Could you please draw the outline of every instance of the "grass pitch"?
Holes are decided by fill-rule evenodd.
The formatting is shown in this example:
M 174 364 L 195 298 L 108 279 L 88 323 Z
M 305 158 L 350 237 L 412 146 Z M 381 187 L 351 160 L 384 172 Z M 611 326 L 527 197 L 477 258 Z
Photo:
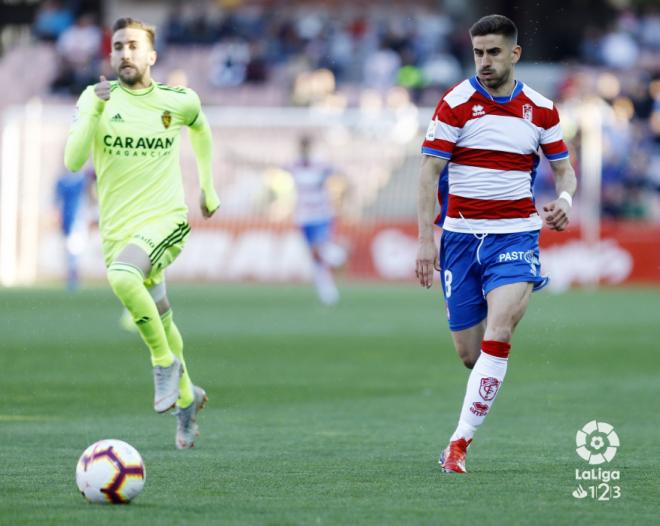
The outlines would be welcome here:
M 565 295 L 536 294 L 514 338 L 509 372 L 498 400 L 468 453 L 468 476 L 441 474 L 436 461 L 456 423 L 468 375 L 452 349 L 438 287 L 426 292 L 412 285 L 344 285 L 342 302 L 335 310 L 320 307 L 309 287 L 225 286 L 171 286 L 170 295 L 186 345 L 186 356 L 193 380 L 208 389 L 210 404 L 200 416 L 202 434 L 194 451 L 177 451 L 174 447 L 174 417 L 155 414 L 151 408 L 152 382 L 147 351 L 137 336 L 118 330 L 119 305 L 108 289 L 89 289 L 72 295 L 56 290 L 0 290 L 0 524 L 132 525 L 161 524 L 331 525 L 492 524 L 656 524 L 660 491 L 659 401 L 660 393 L 658 339 L 660 291 L 638 289 L 571 292 Z M 88 505 L 77 492 L 73 474 L 83 448 L 100 438 L 120 438 L 134 445 L 142 454 L 148 471 L 144 492 L 129 506 Z M 606 468 L 621 470 L 621 498 L 614 501 L 577 500 L 570 494 L 576 489 L 575 470 L 590 467 L 575 454 L 575 432 L 593 418 L 614 424 L 622 443 L 615 458 Z

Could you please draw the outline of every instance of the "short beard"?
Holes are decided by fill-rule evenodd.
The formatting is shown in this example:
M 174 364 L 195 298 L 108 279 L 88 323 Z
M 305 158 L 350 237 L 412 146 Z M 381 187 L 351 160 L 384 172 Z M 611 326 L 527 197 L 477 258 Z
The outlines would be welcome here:
M 132 86 L 141 82 L 143 78 L 144 74 L 135 69 L 135 74 L 128 77 L 123 74 L 121 70 L 117 73 L 120 79 L 125 85 Z

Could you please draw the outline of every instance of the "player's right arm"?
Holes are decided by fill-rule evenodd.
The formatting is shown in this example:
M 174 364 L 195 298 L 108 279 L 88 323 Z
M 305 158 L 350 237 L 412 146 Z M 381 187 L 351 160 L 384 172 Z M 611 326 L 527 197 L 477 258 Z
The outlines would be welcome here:
M 434 236 L 435 207 L 437 202 L 439 177 L 451 158 L 460 132 L 459 123 L 453 110 L 443 98 L 439 103 L 434 113 L 433 118 L 428 128 L 422 148 L 423 159 L 421 167 L 418 189 L 418 248 L 416 264 L 416 274 L 421 286 L 428 288 L 432 286 L 434 269 L 438 266 L 438 252 Z
M 64 163 L 67 168 L 74 172 L 79 171 L 88 159 L 91 147 L 99 120 L 105 106 L 106 101 L 110 99 L 110 83 L 101 75 L 100 82 L 87 88 L 80 96 L 77 105 L 76 117 L 71 127 L 65 148 Z
M 416 274 L 421 286 L 428 288 L 432 286 L 434 270 L 437 266 L 438 252 L 434 236 L 434 225 L 439 177 L 449 160 L 438 157 L 425 155 L 422 162 L 418 186 L 417 206 L 418 218 L 418 248 L 416 264 Z

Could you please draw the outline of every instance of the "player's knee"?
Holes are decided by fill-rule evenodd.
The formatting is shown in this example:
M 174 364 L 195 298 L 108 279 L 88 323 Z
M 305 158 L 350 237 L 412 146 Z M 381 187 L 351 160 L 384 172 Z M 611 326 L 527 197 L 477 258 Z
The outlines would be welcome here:
M 156 304 L 159 314 L 162 315 L 169 311 L 171 307 L 171 306 L 167 297 L 164 297 L 157 301 L 156 300 Z
M 139 271 L 135 269 L 120 267 L 113 264 L 107 269 L 107 279 L 113 291 L 121 300 L 131 296 L 138 287 L 142 286 L 143 279 Z
M 159 314 L 161 315 L 167 312 L 170 308 L 170 304 L 167 295 L 166 286 L 164 281 L 163 281 L 148 288 L 149 293 L 154 301 L 157 307 Z
M 475 364 L 476 364 L 477 358 L 476 358 L 472 356 L 464 356 L 466 357 L 462 357 L 463 362 L 466 368 L 470 369 L 470 370 L 474 368 Z
M 469 350 L 459 355 L 464 364 L 466 368 L 472 370 L 475 365 L 479 355 L 479 352 L 473 352 L 473 350 Z
M 311 255 L 314 261 L 319 263 L 322 262 L 322 259 L 320 251 L 318 247 L 316 246 L 311 246 L 310 249 Z
M 472 369 L 476 363 L 480 353 L 480 349 L 476 348 L 472 348 L 471 346 L 460 345 L 456 348 L 460 358 L 468 369 Z

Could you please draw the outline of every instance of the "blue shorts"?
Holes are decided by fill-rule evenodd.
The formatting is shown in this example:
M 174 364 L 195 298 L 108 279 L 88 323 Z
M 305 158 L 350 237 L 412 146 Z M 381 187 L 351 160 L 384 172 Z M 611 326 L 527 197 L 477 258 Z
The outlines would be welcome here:
M 441 281 L 446 302 L 450 330 L 455 331 L 466 329 L 481 322 L 487 315 L 486 295 L 495 288 L 512 283 L 525 282 L 533 283 L 535 292 L 549 283 L 549 277 L 540 275 L 539 250 L 539 231 L 504 234 L 487 234 L 483 238 L 471 234 L 443 231 L 441 238 L 440 253 Z
M 314 247 L 323 245 L 330 241 L 332 228 L 332 220 L 328 220 L 312 223 L 301 224 L 300 227 L 308 245 Z

